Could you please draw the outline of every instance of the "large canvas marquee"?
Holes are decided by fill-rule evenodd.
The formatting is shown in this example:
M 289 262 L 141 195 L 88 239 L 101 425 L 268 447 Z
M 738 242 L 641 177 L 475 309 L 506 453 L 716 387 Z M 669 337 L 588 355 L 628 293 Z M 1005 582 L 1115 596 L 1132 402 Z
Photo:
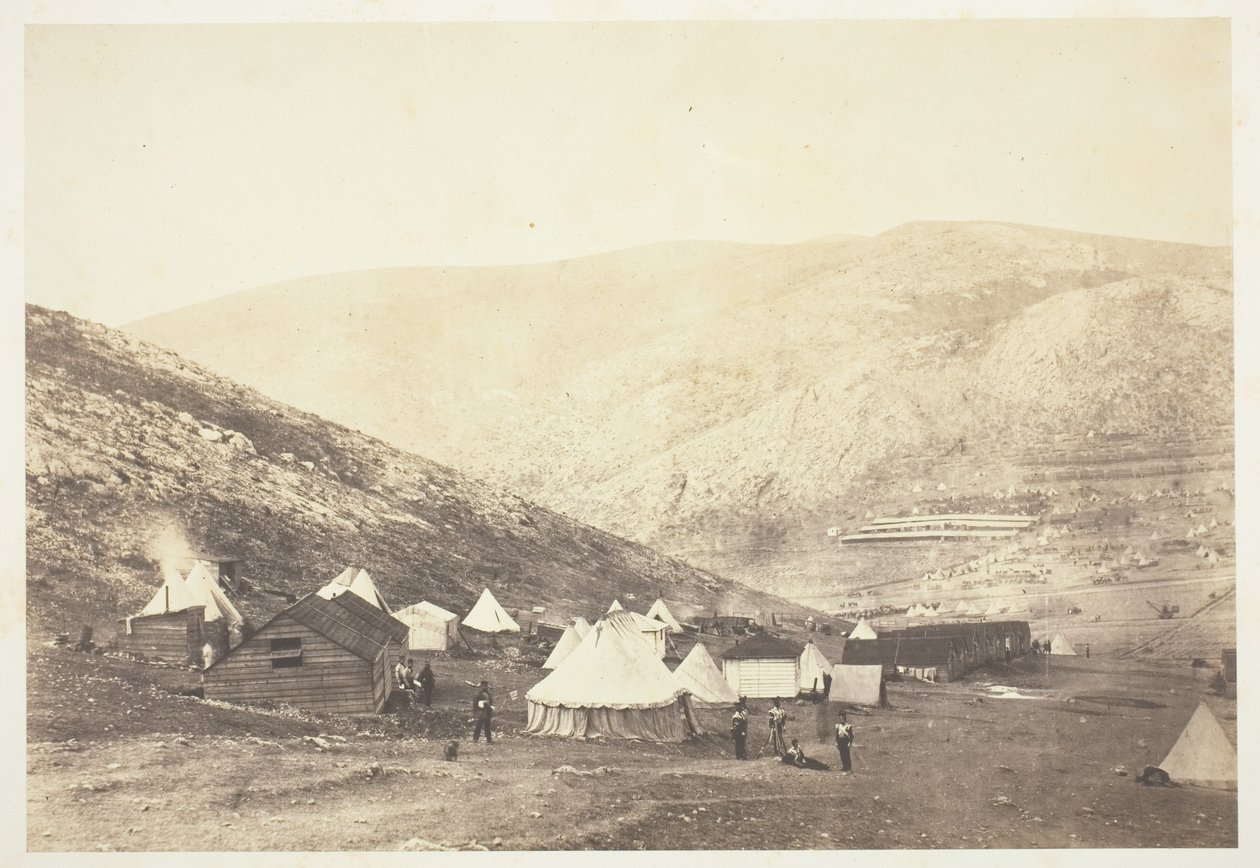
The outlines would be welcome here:
M 624 611 L 611 612 L 595 626 L 557 668 L 527 693 L 528 717 L 526 732 L 584 738 L 597 737 L 629 738 L 656 741 L 681 741 L 686 733 L 683 713 L 690 719 L 690 707 L 685 692 L 676 685 L 669 671 L 643 639 L 634 618 Z

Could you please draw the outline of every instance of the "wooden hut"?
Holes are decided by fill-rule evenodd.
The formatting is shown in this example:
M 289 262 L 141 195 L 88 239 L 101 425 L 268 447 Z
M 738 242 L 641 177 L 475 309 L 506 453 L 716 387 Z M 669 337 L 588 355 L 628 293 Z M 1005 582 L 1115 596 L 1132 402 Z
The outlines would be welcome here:
M 721 655 L 723 676 L 738 695 L 757 698 L 787 698 L 796 696 L 799 686 L 802 646 L 787 640 L 762 633 L 730 647 Z
M 116 644 L 119 649 L 138 658 L 181 665 L 201 665 L 203 657 L 202 648 L 211 637 L 204 616 L 204 606 L 196 605 L 175 611 L 129 617 L 121 621 Z
M 841 663 L 848 665 L 882 665 L 885 675 L 897 673 L 932 681 L 950 681 L 964 672 L 963 652 L 959 643 L 951 636 L 912 636 L 883 634 L 876 640 L 847 640 L 842 653 Z
M 318 712 L 377 713 L 383 709 L 391 690 L 393 661 L 406 648 L 409 627 L 351 592 L 327 599 L 313 592 L 290 606 L 202 674 L 206 698 L 233 702 L 276 701 Z

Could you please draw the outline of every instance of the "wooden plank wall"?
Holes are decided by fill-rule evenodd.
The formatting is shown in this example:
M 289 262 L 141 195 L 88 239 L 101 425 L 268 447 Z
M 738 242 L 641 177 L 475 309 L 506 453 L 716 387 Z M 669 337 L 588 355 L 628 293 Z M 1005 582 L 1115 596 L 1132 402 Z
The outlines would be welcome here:
M 119 649 L 137 654 L 143 654 L 145 658 L 181 665 L 192 663 L 200 665 L 204 623 L 202 606 L 176 612 L 132 618 L 132 633 L 127 633 L 125 620 L 119 623 L 117 642 Z
M 375 713 L 383 705 L 382 692 L 388 690 L 387 667 L 365 661 L 292 619 L 281 617 L 239 646 L 229 657 L 202 675 L 206 698 L 235 702 L 272 700 L 315 711 L 341 713 Z M 302 638 L 302 665 L 289 668 L 273 668 L 269 641 L 277 638 Z

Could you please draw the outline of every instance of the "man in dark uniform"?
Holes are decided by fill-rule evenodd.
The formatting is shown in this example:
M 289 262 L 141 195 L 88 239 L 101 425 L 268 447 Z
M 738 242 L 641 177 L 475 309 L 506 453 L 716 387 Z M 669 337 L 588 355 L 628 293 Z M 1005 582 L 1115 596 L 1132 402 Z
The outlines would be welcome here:
M 435 676 L 428 661 L 426 661 L 418 679 L 419 686 L 422 692 L 425 707 L 430 707 L 432 694 L 435 684 Z
M 748 711 L 745 698 L 740 697 L 732 717 L 730 730 L 735 744 L 735 755 L 737 760 L 747 760 L 746 742 L 748 725 Z
M 480 682 L 480 689 L 473 702 L 473 713 L 475 725 L 473 738 L 474 744 L 478 741 L 480 734 L 484 730 L 487 745 L 492 743 L 491 729 L 493 706 L 488 682 L 484 680 Z
M 835 742 L 841 758 L 842 774 L 848 774 L 852 771 L 851 754 L 850 749 L 853 742 L 854 733 L 852 725 L 847 722 L 847 713 L 840 711 L 839 720 L 835 728 Z
M 773 700 L 773 706 L 769 711 L 769 724 L 771 732 L 771 740 L 777 756 L 781 758 L 787 753 L 787 747 L 784 732 L 788 714 L 781 706 L 781 700 L 777 698 Z

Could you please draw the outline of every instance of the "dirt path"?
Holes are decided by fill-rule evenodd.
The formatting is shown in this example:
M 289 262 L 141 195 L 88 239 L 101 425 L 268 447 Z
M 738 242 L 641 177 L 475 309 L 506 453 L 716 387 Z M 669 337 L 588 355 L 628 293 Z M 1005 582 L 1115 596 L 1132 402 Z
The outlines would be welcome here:
M 712 735 L 683 745 L 583 742 L 517 735 L 517 710 L 504 715 L 502 736 L 493 746 L 464 744 L 458 763 L 440 760 L 444 737 L 408 737 L 411 724 L 462 726 L 463 696 L 452 690 L 449 710 L 346 719 L 290 718 L 219 708 L 160 689 L 137 698 L 127 676 L 179 678 L 151 667 L 104 666 L 87 674 L 82 694 L 67 680 L 66 709 L 34 728 L 28 748 L 27 815 L 30 850 L 374 850 L 421 846 L 505 849 L 713 849 L 1235 846 L 1237 839 L 1236 795 L 1192 788 L 1148 789 L 1133 784 L 1133 771 L 1164 756 L 1202 696 L 1202 687 L 1185 674 L 1126 661 L 1056 659 L 1047 672 L 1031 658 L 980 676 L 975 683 L 892 685 L 893 710 L 856 712 L 855 775 L 795 770 L 770 757 L 742 763 L 728 758 L 724 711 L 703 710 L 700 721 Z M 815 706 L 793 706 L 790 727 L 813 757 L 835 764 L 835 749 L 815 736 Z M 997 700 L 985 688 L 990 680 L 1037 698 Z M 1233 703 L 1207 699 L 1233 738 Z M 537 677 L 525 671 L 497 676 L 506 691 Z M 96 698 L 100 712 L 75 718 L 87 698 Z M 141 718 L 125 712 L 136 701 L 148 709 Z M 323 732 L 330 749 L 303 738 Z M 48 691 L 35 689 L 32 703 L 49 702 Z M 764 709 L 757 706 L 753 724 L 761 731 Z

